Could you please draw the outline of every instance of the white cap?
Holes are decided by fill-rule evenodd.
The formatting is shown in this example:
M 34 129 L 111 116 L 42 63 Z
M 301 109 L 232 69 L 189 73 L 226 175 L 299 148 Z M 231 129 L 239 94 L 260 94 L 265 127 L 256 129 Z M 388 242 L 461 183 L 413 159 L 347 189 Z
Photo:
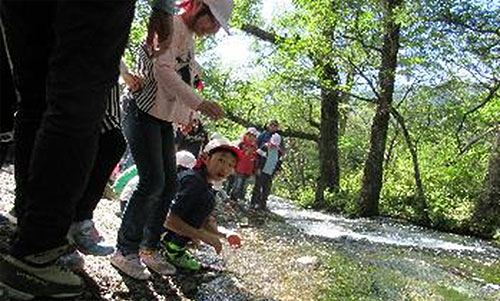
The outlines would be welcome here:
M 196 162 L 196 158 L 195 157 L 192 153 L 188 151 L 182 150 L 183 151 L 178 151 L 176 154 L 176 164 L 190 169 L 194 167 Z
M 220 135 L 218 135 L 214 137 L 205 145 L 204 152 L 207 153 L 216 148 L 223 145 L 231 145 L 230 141 L 226 138 Z
M 217 148 L 223 148 L 231 151 L 237 156 L 238 160 L 240 160 L 242 156 L 241 152 L 238 147 L 237 147 L 230 142 L 227 138 L 221 136 L 211 140 L 207 144 L 204 149 L 204 152 L 208 154 L 209 153 L 213 150 Z
M 278 133 L 274 133 L 271 137 L 270 139 L 270 143 L 276 146 L 279 146 L 281 142 L 281 137 Z
M 215 18 L 223 29 L 230 35 L 229 26 L 228 24 L 230 19 L 234 4 L 233 5 L 233 0 L 201 0 L 209 7 L 210 11 Z
M 216 132 L 213 133 L 209 136 L 209 140 L 219 139 L 223 138 L 221 139 L 225 139 L 222 135 Z
M 246 132 L 247 133 L 253 134 L 254 136 L 258 136 L 259 134 L 258 130 L 254 127 L 249 127 Z

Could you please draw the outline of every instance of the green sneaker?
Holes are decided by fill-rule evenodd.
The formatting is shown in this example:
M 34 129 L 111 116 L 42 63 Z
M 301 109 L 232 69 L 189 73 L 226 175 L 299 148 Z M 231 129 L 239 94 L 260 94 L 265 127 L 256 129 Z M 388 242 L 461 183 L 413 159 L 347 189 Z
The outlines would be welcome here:
M 193 256 L 186 251 L 185 248 L 180 247 L 173 242 L 169 241 L 162 241 L 163 247 L 164 245 L 163 251 L 164 255 L 170 263 L 179 268 L 188 270 L 193 271 L 197 271 L 201 269 L 201 263 Z

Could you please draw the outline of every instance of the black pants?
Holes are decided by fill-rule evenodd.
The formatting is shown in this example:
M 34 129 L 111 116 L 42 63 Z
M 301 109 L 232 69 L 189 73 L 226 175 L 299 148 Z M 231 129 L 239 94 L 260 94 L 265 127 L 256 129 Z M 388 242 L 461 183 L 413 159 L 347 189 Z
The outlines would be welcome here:
M 11 71 L 4 41 L 0 35 L 0 136 L 0 167 L 2 166 L 10 150 L 12 144 L 11 137 L 11 133 L 13 129 L 13 117 L 17 101 L 16 94 Z
M 272 181 L 273 179 L 272 175 L 269 175 L 261 172 L 257 175 L 256 175 L 254 188 L 253 189 L 251 203 L 254 206 L 256 206 L 261 209 L 267 209 L 267 200 L 269 196 L 272 185 Z
M 13 119 L 15 107 L 17 100 L 10 67 L 5 44 L 3 39 L 0 39 L 0 107 L 0 133 L 12 131 L 13 127 Z
M 19 257 L 51 249 L 66 244 L 66 234 L 75 215 L 76 203 L 81 199 L 88 182 L 97 152 L 101 122 L 105 111 L 105 98 L 118 77 L 118 64 L 126 43 L 134 11 L 134 1 L 4 1 L 0 2 L 0 13 L 8 50 L 13 66 L 15 84 L 20 94 L 19 114 L 16 119 L 16 146 L 22 155 L 16 161 L 16 168 L 24 168 L 27 174 L 23 198 L 24 212 L 18 220 L 18 236 L 12 247 L 12 254 Z
M 101 134 L 99 138 L 99 143 L 98 150 L 94 165 L 90 176 L 90 180 L 86 188 L 82 198 L 78 201 L 76 209 L 74 221 L 77 222 L 93 218 L 93 213 L 103 195 L 106 185 L 114 168 L 119 162 L 126 148 L 126 143 L 122 133 L 121 129 L 113 129 Z

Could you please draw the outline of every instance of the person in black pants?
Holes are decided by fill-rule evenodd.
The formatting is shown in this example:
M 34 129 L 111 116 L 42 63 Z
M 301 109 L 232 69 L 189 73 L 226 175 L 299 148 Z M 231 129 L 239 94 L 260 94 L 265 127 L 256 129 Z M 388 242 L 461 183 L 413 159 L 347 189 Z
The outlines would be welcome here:
M 4 164 L 13 141 L 13 118 L 17 100 L 16 99 L 16 94 L 13 82 L 11 70 L 9 63 L 4 40 L 0 38 L 0 101 L 0 168 Z
M 15 77 L 15 84 L 20 96 L 19 112 L 16 119 L 16 148 L 27 151 L 15 160 L 27 173 L 26 181 L 22 194 L 23 212 L 18 219 L 18 232 L 9 255 L 0 255 L 0 284 L 11 297 L 26 299 L 38 297 L 69 297 L 83 293 L 83 282 L 80 276 L 58 265 L 58 258 L 67 252 L 66 234 L 74 217 L 76 203 L 87 186 L 98 148 L 100 128 L 106 105 L 105 98 L 118 77 L 118 64 L 126 43 L 134 13 L 135 0 L 113 1 L 12 1 L 2 0 L 0 4 L 0 17 L 9 55 Z

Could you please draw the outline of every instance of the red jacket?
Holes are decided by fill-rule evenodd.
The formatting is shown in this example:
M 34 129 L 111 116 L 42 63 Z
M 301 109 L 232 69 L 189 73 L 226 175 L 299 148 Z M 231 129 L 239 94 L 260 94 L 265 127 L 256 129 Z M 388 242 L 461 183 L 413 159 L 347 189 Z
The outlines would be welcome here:
M 248 141 L 247 137 L 243 137 L 243 141 L 239 143 L 238 147 L 242 151 L 243 157 L 239 161 L 236 167 L 236 173 L 245 175 L 249 176 L 253 174 L 254 167 L 257 156 L 256 152 L 257 148 L 256 140 L 254 139 L 252 142 Z

